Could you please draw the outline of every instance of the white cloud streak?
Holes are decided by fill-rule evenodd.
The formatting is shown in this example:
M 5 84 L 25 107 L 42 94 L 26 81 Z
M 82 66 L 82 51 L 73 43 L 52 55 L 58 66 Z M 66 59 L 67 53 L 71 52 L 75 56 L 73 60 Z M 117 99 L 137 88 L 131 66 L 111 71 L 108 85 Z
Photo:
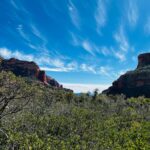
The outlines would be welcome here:
M 124 30 L 123 25 L 121 25 L 118 31 L 116 31 L 118 32 L 114 34 L 114 38 L 116 42 L 117 46 L 117 51 L 112 50 L 114 54 L 115 57 L 119 59 L 119 60 L 123 62 L 124 61 L 126 60 L 126 54 L 128 53 L 129 49 L 134 49 L 132 48 L 131 47 L 129 43 Z
M 137 1 L 135 0 L 129 0 L 128 8 L 127 11 L 127 15 L 128 21 L 130 26 L 135 26 L 137 24 L 138 18 L 138 12 Z
M 81 64 L 80 67 L 81 70 L 86 72 L 90 72 L 96 74 L 97 74 L 97 72 L 94 66 L 92 66 L 85 64 Z
M 82 63 L 83 64 L 78 64 L 78 63 L 74 61 L 70 62 L 66 62 L 60 58 L 51 57 L 46 55 L 42 55 L 38 54 L 39 55 L 30 54 L 26 54 L 18 50 L 12 50 L 5 48 L 0 48 L 0 56 L 4 57 L 6 59 L 12 58 L 16 58 L 22 60 L 33 61 L 37 63 L 40 67 L 42 70 L 56 72 L 87 72 L 93 74 L 97 74 L 106 76 L 110 77 L 110 70 L 111 72 L 113 71 L 110 67 L 104 66 L 98 66 Z
M 62 67 L 64 68 L 55 68 L 45 67 L 41 67 L 41 70 L 44 70 L 48 72 L 68 72 L 72 71 L 72 68 Z
M 101 66 L 99 70 L 99 74 L 106 75 L 106 76 L 110 76 L 110 71 L 112 71 L 110 67 L 105 67 L 107 66 L 103 67 L 105 66 Z
M 119 50 L 127 52 L 129 49 L 129 44 L 126 36 L 124 30 L 125 29 L 121 26 L 119 29 L 119 30 L 114 36 L 115 39 L 119 47 Z
M 122 62 L 126 60 L 126 57 L 124 53 L 119 51 L 120 52 L 114 52 L 115 57 L 117 58 Z
M 71 38 L 72 38 L 71 44 L 74 46 L 80 47 L 89 53 L 94 56 L 96 51 L 98 50 L 98 48 L 95 44 L 90 41 L 86 39 L 80 38 L 82 37 L 78 37 L 73 33 L 69 33 L 71 34 Z
M 32 13 L 26 8 L 24 6 L 23 2 L 20 1 L 10 0 L 10 3 L 14 9 L 15 15 L 16 13 L 15 18 L 18 21 L 16 22 L 20 22 L 16 28 L 16 29 L 20 36 L 22 41 L 25 44 L 30 48 L 39 51 L 44 51 L 45 53 L 48 52 L 46 45 L 47 45 L 48 41 L 47 39 L 37 27 L 35 22 L 33 22 Z M 19 12 L 25 14 L 25 18 L 21 18 L 19 14 Z M 35 39 L 36 36 L 36 41 L 33 41 L 33 37 Z
M 97 32 L 100 33 L 101 33 L 100 29 L 102 28 L 100 27 L 104 27 L 106 25 L 107 17 L 107 13 L 106 4 L 107 0 L 97 0 L 97 4 L 95 13 L 95 17 L 97 28 Z
M 24 32 L 24 29 L 22 24 L 18 25 L 17 29 L 20 35 L 25 41 L 30 42 L 29 36 Z
M 35 23 L 28 23 L 30 24 L 26 26 L 30 29 L 30 31 L 28 35 L 25 31 L 25 27 L 21 24 L 17 26 L 19 27 L 16 28 L 21 37 L 21 38 L 25 40 L 25 44 L 30 48 L 35 50 L 45 52 L 43 53 L 48 53 L 48 48 L 47 50 L 46 44 L 48 43 L 46 37 L 42 35 L 40 31 L 38 29 L 34 24 Z M 31 41 L 33 40 L 31 40 L 33 37 L 34 36 L 36 37 L 41 41 L 37 43 L 36 41 L 36 44 Z
M 73 65 L 73 62 L 66 64 L 60 59 L 58 58 L 52 58 L 48 56 L 44 56 L 44 55 L 42 56 L 38 55 L 38 56 L 30 54 L 25 54 L 17 50 L 13 51 L 14 50 L 10 50 L 6 48 L 0 48 L 0 56 L 4 57 L 6 59 L 12 58 L 16 58 L 22 60 L 32 61 L 36 62 L 40 67 L 41 65 L 41 68 L 47 71 L 62 72 L 66 72 L 74 70 L 76 66 L 75 67 L 75 62 Z M 45 66 L 47 67 L 44 67 Z
M 42 70 L 56 72 L 68 72 L 75 71 L 77 68 L 77 63 L 75 62 L 68 63 L 67 65 L 63 65 L 65 64 L 61 62 L 57 63 L 58 64 L 55 63 L 56 68 L 55 66 L 55 68 L 53 67 L 41 67 Z
M 80 29 L 80 18 L 78 10 L 71 0 L 69 0 L 68 9 L 70 17 L 72 22 L 76 28 Z
M 17 50 L 16 51 L 12 51 L 6 48 L 0 48 L 0 56 L 1 56 L 7 59 L 14 57 L 15 58 L 19 58 L 17 59 L 32 61 L 34 59 L 33 55 L 29 55 L 21 53 Z
M 10 1 L 10 3 L 15 10 L 19 12 L 23 12 L 24 14 L 29 15 L 29 13 L 24 6 L 22 2 L 23 1 L 11 0 Z M 21 18 L 20 18 L 21 20 L 23 19 Z
M 91 54 L 94 55 L 95 45 L 87 40 L 83 40 L 81 44 L 82 48 Z
M 43 45 L 46 45 L 47 43 L 47 38 L 46 40 L 45 36 L 43 36 L 37 27 L 32 23 L 31 22 L 30 28 L 32 33 L 43 42 Z
M 104 46 L 99 49 L 102 54 L 106 56 L 110 55 L 110 49 L 105 46 Z

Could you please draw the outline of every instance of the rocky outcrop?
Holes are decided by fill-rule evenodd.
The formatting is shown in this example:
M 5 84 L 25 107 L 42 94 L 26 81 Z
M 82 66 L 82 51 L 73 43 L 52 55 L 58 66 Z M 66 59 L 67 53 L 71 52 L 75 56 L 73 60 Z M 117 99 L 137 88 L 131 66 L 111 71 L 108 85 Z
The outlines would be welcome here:
M 44 83 L 47 84 L 47 77 L 45 71 L 43 71 L 39 70 L 37 76 L 38 79 Z
M 108 89 L 102 92 L 108 95 L 112 94 L 113 95 L 119 94 L 123 94 L 127 96 L 128 97 L 136 97 L 141 96 L 150 97 L 150 53 L 145 53 L 138 56 L 138 64 L 137 68 L 133 71 L 129 71 L 123 75 L 120 76 L 117 80 L 113 82 L 112 86 Z
M 59 84 L 56 80 L 48 76 L 46 76 L 47 80 L 47 83 L 55 87 L 58 87 L 63 88 L 63 86 Z
M 149 66 L 150 64 L 150 53 L 143 53 L 145 54 L 140 54 L 138 57 L 138 64 L 137 69 L 147 66 Z
M 54 87 L 62 88 L 62 85 L 61 85 L 54 79 L 46 75 L 45 71 L 41 70 L 40 69 L 38 65 L 34 62 L 23 61 L 13 58 L 7 60 L 0 57 L 0 71 L 9 71 L 13 72 L 16 76 L 28 77 L 34 79 L 36 79 L 47 85 L 50 85 Z
M 34 62 L 22 61 L 14 58 L 10 58 L 12 59 L 6 60 L 4 59 L 1 63 L 0 70 L 9 71 L 13 72 L 15 75 L 20 76 L 18 75 L 25 77 L 31 77 L 33 78 L 37 76 L 40 69 L 39 70 L 38 64 L 37 66 Z

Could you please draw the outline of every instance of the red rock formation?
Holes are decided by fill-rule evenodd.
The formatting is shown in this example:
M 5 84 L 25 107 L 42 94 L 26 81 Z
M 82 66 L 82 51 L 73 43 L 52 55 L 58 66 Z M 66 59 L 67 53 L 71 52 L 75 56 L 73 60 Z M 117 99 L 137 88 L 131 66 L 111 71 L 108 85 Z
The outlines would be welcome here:
M 113 94 L 124 94 L 128 97 L 134 97 L 141 96 L 150 97 L 150 53 L 145 53 L 138 56 L 138 64 L 137 68 L 133 71 L 130 71 L 121 76 L 117 80 L 113 82 L 112 86 L 108 89 L 102 92 L 108 95 Z
M 27 76 L 34 77 L 35 77 L 38 72 L 39 69 L 38 64 L 37 66 L 34 62 L 22 61 L 19 60 L 14 58 L 12 58 L 8 60 L 3 60 L 1 64 L 1 70 L 8 71 L 12 71 L 14 74 L 27 77 Z
M 58 88 L 63 87 L 54 79 L 53 79 L 50 77 L 46 75 L 45 71 L 40 70 L 39 66 L 35 63 L 33 62 L 23 61 L 13 58 L 12 58 L 8 60 L 2 59 L 0 59 L 0 71 L 10 71 L 14 73 L 15 75 L 24 77 L 28 77 L 34 79 L 36 79 L 44 83 L 45 84 L 50 85 L 56 87 L 60 87 Z
M 41 71 L 41 69 L 38 74 L 38 79 L 42 82 L 46 84 L 47 84 L 47 79 L 45 71 Z
M 52 78 L 47 76 L 46 79 L 47 77 L 47 83 L 55 87 L 62 88 L 63 88 L 63 86 L 59 84 L 56 80 Z
M 137 68 L 145 67 L 146 66 L 150 65 L 150 53 L 143 53 L 145 54 L 140 54 L 138 57 L 138 64 Z

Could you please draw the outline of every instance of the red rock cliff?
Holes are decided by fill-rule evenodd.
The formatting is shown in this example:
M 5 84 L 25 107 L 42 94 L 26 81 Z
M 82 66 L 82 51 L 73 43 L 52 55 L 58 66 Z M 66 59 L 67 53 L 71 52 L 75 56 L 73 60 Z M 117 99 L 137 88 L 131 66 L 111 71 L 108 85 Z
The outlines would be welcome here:
M 112 86 L 108 89 L 102 92 L 108 95 L 113 94 L 113 95 L 118 94 L 123 94 L 127 96 L 128 97 L 136 97 L 141 96 L 150 97 L 150 53 L 145 53 L 138 56 L 138 64 L 137 68 L 133 71 L 129 71 L 123 75 L 119 77 L 116 81 L 113 82 Z
M 34 62 L 23 61 L 13 58 L 12 58 L 8 60 L 2 59 L 1 58 L 0 65 L 0 71 L 10 71 L 14 73 L 15 75 L 25 77 L 33 78 L 38 80 L 44 83 L 45 84 L 50 85 L 56 87 L 62 87 L 56 80 L 46 75 L 45 71 L 41 70 L 40 69 L 38 65 Z
M 137 68 L 145 67 L 146 66 L 150 65 L 150 53 L 143 53 L 145 54 L 140 54 L 138 57 L 138 64 Z

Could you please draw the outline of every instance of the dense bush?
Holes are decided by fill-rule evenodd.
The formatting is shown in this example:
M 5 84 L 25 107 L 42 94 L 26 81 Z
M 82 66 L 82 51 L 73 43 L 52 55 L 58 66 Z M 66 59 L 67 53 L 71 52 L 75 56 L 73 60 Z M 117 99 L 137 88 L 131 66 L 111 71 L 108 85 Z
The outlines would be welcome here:
M 126 99 L 123 95 L 111 96 L 102 95 L 95 91 L 93 96 L 88 93 L 86 94 L 76 95 L 61 89 L 57 89 L 50 87 L 46 87 L 41 83 L 29 81 L 28 79 L 23 79 L 19 77 L 15 77 L 12 73 L 1 72 L 0 75 L 0 94 L 1 102 L 3 97 L 8 101 L 7 105 L 1 114 L 0 125 L 0 149 L 25 150 L 72 150 L 70 149 L 79 150 L 127 150 L 150 150 L 150 133 L 149 135 L 150 127 L 150 99 L 142 97 Z M 10 102 L 10 93 L 13 93 L 13 98 Z M 3 106 L 0 102 L 1 107 Z M 11 111 L 15 109 L 16 111 Z

